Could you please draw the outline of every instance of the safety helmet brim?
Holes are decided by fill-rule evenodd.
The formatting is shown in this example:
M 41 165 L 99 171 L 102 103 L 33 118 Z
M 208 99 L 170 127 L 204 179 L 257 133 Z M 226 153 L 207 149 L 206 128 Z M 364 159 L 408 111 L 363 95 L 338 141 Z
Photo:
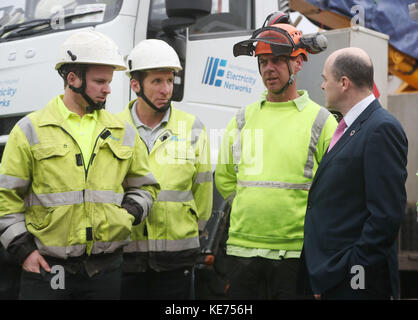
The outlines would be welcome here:
M 58 70 L 62 65 L 67 64 L 84 64 L 88 65 L 107 66 L 112 66 L 114 69 L 114 71 L 123 71 L 127 70 L 126 66 L 118 65 L 115 63 L 99 63 L 92 61 L 85 60 L 82 62 L 67 62 L 57 63 L 55 67 L 56 70 Z
M 174 48 L 164 41 L 159 39 L 147 39 L 138 43 L 131 52 L 128 57 L 128 62 L 129 70 L 125 73 L 130 77 L 132 72 L 136 71 L 161 70 L 172 70 L 173 72 L 177 72 L 183 70 L 178 56 Z
M 253 55 L 257 56 L 261 54 L 272 54 L 276 56 L 289 56 L 296 57 L 301 53 L 306 61 L 307 59 L 307 54 L 305 49 L 299 47 L 297 43 L 292 38 L 288 31 L 278 26 L 281 26 L 285 24 L 277 24 L 274 25 L 263 27 L 254 31 L 250 39 L 239 42 L 233 46 L 233 52 L 234 56 L 245 55 L 253 56 Z
M 99 32 L 92 29 L 87 29 L 76 33 L 69 37 L 61 46 L 59 50 L 59 57 L 54 69 L 58 70 L 63 64 L 77 64 L 100 65 L 112 66 L 117 71 L 122 71 L 127 69 L 121 53 L 114 41 L 107 36 Z
M 165 66 L 163 67 L 152 68 L 150 67 L 146 67 L 139 69 L 129 70 L 124 73 L 129 77 L 131 77 L 131 73 L 137 71 L 149 72 L 154 71 L 171 71 L 175 73 L 184 69 L 182 67 L 174 66 Z

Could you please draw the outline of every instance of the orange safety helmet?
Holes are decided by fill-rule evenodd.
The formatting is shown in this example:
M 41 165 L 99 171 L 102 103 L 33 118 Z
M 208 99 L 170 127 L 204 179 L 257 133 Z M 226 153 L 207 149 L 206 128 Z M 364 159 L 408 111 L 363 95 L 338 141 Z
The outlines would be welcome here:
M 233 50 L 234 56 L 244 55 L 255 56 L 262 54 L 273 54 L 277 56 L 283 55 L 289 57 L 295 57 L 302 53 L 304 61 L 307 61 L 307 48 L 309 51 L 309 48 L 305 46 L 304 39 L 301 32 L 290 24 L 282 23 L 277 23 L 272 25 L 264 26 L 254 31 L 250 39 L 238 42 L 234 45 Z
M 238 42 L 233 47 L 233 53 L 235 57 L 242 55 L 253 56 L 258 56 L 262 54 L 272 54 L 275 56 L 296 57 L 302 55 L 303 59 L 307 61 L 308 52 L 312 54 L 316 54 L 324 51 L 327 47 L 327 40 L 325 36 L 318 33 L 312 36 L 303 37 L 302 33 L 293 26 L 287 23 L 276 23 L 280 21 L 287 21 L 289 18 L 280 12 L 275 14 L 268 16 L 262 27 L 254 31 L 250 39 Z M 274 92 L 276 94 L 282 94 L 288 87 L 294 83 L 295 77 L 292 71 L 288 58 L 286 59 L 289 72 L 289 80 L 281 89 Z
M 262 54 L 267 54 L 284 55 L 293 57 L 297 57 L 299 54 L 303 54 L 303 58 L 306 62 L 308 60 L 308 56 L 307 52 L 305 48 L 299 46 L 299 44 L 303 35 L 299 30 L 290 24 L 279 23 L 269 26 L 276 28 L 274 29 L 272 28 L 265 31 L 261 32 L 258 38 L 257 44 L 255 48 L 255 56 Z M 289 37 L 293 41 L 289 41 Z

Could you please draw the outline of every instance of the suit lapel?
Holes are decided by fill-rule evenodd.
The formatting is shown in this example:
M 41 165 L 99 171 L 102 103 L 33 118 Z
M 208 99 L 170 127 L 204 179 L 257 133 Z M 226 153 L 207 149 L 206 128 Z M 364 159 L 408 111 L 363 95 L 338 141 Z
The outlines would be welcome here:
M 340 150 L 342 150 L 345 145 L 350 141 L 352 137 L 359 133 L 364 123 L 370 116 L 373 112 L 381 106 L 377 99 L 375 99 L 359 116 L 349 128 L 348 127 L 343 135 L 337 142 L 331 150 L 331 151 L 326 153 L 323 157 L 320 163 L 317 171 L 314 178 L 311 189 L 314 186 L 315 182 L 318 178 L 324 169 L 328 164 Z

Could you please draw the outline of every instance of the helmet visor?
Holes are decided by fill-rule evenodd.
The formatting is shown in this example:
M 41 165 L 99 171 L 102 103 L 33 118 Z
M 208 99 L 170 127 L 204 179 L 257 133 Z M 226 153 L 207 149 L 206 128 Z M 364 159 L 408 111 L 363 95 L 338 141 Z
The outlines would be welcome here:
M 276 27 L 269 26 L 258 29 L 254 32 L 250 39 L 242 41 L 234 45 L 233 50 L 234 56 L 245 55 L 254 56 L 254 50 L 256 55 L 261 54 L 272 54 L 276 56 L 284 55 L 289 57 L 296 48 L 296 47 L 292 39 L 286 31 Z

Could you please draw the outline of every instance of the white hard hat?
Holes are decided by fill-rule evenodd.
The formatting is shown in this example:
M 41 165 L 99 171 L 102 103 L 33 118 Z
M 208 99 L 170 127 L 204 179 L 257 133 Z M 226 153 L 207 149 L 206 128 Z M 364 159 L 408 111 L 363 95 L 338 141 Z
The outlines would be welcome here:
M 61 46 L 59 50 L 59 56 L 58 61 L 55 67 L 57 70 L 64 64 L 72 63 L 81 64 L 90 64 L 107 65 L 115 67 L 115 71 L 122 71 L 127 69 L 119 49 L 112 39 L 97 31 L 92 29 L 78 32 L 69 37 Z
M 175 71 L 179 71 L 183 69 L 181 65 L 177 54 L 174 49 L 163 40 L 153 39 L 146 39 L 137 44 L 128 57 L 129 70 L 126 74 L 130 77 L 130 72 L 153 69 L 172 69 Z
M 40 0 L 37 5 L 35 11 L 34 18 L 37 19 L 49 19 L 54 14 L 61 11 L 61 10 L 72 9 L 77 5 L 77 2 L 73 0 Z

